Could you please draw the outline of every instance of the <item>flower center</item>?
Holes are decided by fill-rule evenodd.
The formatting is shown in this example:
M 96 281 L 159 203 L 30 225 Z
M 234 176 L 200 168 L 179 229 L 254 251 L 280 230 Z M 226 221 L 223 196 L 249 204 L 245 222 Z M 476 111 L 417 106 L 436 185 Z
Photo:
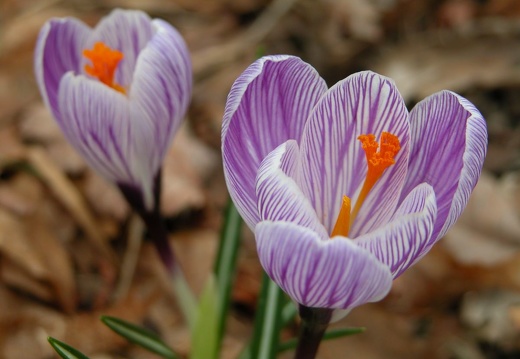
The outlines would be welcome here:
M 86 73 L 99 79 L 103 83 L 112 88 L 124 94 L 126 93 L 125 89 L 121 86 L 115 83 L 114 82 L 114 77 L 115 71 L 119 63 L 124 57 L 123 53 L 117 50 L 112 49 L 102 42 L 96 42 L 91 50 L 87 49 L 83 50 L 83 55 L 92 62 L 92 65 L 85 65 L 85 69 Z
M 350 228 L 362 205 L 370 191 L 386 169 L 395 163 L 395 157 L 400 149 L 400 142 L 397 136 L 387 132 L 382 132 L 379 144 L 377 143 L 373 134 L 362 135 L 358 137 L 364 151 L 365 151 L 368 168 L 366 177 L 361 190 L 354 207 L 351 212 L 351 201 L 349 197 L 343 196 L 342 205 L 336 223 L 330 237 L 338 235 L 347 236 Z

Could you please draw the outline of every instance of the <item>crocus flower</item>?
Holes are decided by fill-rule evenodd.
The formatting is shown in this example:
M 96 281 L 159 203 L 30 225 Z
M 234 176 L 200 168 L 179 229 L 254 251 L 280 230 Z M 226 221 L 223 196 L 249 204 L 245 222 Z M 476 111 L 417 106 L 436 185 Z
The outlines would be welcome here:
M 351 75 L 328 89 L 324 81 L 311 66 L 293 56 L 267 56 L 256 61 L 236 80 L 229 94 L 223 121 L 222 146 L 225 177 L 230 194 L 244 220 L 255 234 L 260 261 L 267 274 L 295 301 L 306 307 L 336 309 L 343 313 L 358 305 L 382 299 L 389 291 L 392 280 L 420 259 L 447 231 L 461 214 L 480 175 L 487 145 L 486 123 L 480 113 L 469 101 L 450 91 L 441 91 L 423 100 L 410 113 L 392 80 L 371 72 L 362 72 Z
M 179 33 L 165 21 L 150 18 L 141 11 L 114 10 L 111 14 L 103 18 L 94 29 L 73 18 L 53 19 L 47 22 L 40 31 L 34 55 L 36 77 L 42 97 L 68 140 L 95 170 L 130 193 L 138 193 L 143 211 L 150 211 L 156 205 L 158 192 L 155 184 L 167 149 L 185 113 L 191 96 L 192 80 L 191 63 L 186 45 Z

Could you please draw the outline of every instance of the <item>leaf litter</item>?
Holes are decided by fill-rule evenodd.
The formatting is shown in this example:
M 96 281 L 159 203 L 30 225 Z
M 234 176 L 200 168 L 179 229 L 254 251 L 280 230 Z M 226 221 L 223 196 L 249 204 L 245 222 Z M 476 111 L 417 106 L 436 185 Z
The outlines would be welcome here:
M 234 79 L 255 59 L 257 52 L 295 54 L 312 63 L 331 84 L 357 70 L 370 69 L 392 77 L 409 105 L 442 88 L 457 91 L 473 101 L 489 122 L 489 151 L 484 174 L 461 220 L 423 261 L 395 281 L 392 291 L 384 301 L 358 308 L 337 325 L 369 327 L 363 335 L 323 343 L 319 358 L 361 357 L 366 359 L 409 358 L 510 358 L 520 355 L 520 159 L 520 51 L 518 45 L 520 9 L 516 0 L 372 1 L 349 0 L 247 1 L 146 1 L 39 2 L 4 0 L 0 22 L 0 309 L 0 358 L 48 358 L 53 354 L 45 339 L 50 334 L 97 358 L 152 358 L 149 354 L 126 343 L 102 326 L 98 319 L 101 314 L 117 316 L 153 329 L 182 354 L 189 353 L 189 333 L 184 326 L 153 248 L 146 242 L 135 242 L 142 232 L 118 191 L 92 171 L 67 143 L 40 100 L 32 72 L 32 52 L 39 27 L 52 16 L 78 16 L 91 25 L 116 6 L 136 7 L 172 22 L 184 35 L 192 52 L 195 71 L 194 95 L 187 121 L 178 134 L 164 163 L 162 208 L 171 230 L 171 237 L 194 289 L 200 292 L 216 251 L 226 194 L 220 159 L 220 123 L 227 94 Z M 252 327 L 261 274 L 252 234 L 245 228 L 233 298 L 233 305 L 222 357 L 235 358 L 246 342 Z

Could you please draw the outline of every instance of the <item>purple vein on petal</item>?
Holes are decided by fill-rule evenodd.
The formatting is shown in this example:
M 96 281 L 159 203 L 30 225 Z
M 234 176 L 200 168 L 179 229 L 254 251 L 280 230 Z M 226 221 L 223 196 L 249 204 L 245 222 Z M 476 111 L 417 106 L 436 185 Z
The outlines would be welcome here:
M 260 164 L 267 154 L 282 143 L 290 139 L 300 140 L 303 126 L 313 106 L 326 90 L 326 84 L 312 67 L 294 56 L 270 56 L 259 59 L 246 70 L 234 83 L 228 97 L 222 127 L 222 147 L 225 177 L 231 196 L 249 227 L 253 228 L 259 218 L 257 213 L 254 183 Z
M 466 204 L 470 194 L 478 179 L 485 154 L 487 135 L 485 128 L 485 123 L 479 112 L 467 101 L 462 101 L 460 96 L 448 91 L 443 91 L 433 95 L 418 103 L 411 113 L 411 124 L 412 136 L 409 174 L 402 195 L 404 196 L 419 183 L 426 182 L 432 185 L 436 194 L 438 206 L 438 214 L 432 239 L 433 242 L 443 235 L 459 216 Z M 452 210 L 453 201 L 457 193 L 460 200 Z M 463 176 L 467 181 L 460 182 Z M 468 170 L 471 175 L 467 176 Z

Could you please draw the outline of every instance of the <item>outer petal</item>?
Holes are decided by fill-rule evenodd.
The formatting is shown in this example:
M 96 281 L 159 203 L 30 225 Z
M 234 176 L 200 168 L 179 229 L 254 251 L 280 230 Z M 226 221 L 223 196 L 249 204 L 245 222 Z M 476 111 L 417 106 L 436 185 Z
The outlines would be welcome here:
M 59 91 L 59 106 L 61 114 L 68 120 L 61 123 L 62 130 L 69 141 L 83 156 L 89 164 L 104 176 L 112 181 L 124 183 L 142 188 L 141 183 L 137 183 L 131 170 L 130 163 L 131 144 L 129 140 L 132 129 L 129 125 L 128 102 L 125 96 L 99 82 L 89 80 L 82 75 L 76 76 L 71 73 L 67 73 L 62 80 Z M 150 178 L 154 175 L 149 173 Z
M 224 115 L 222 131 L 222 147 L 225 175 L 230 194 L 243 218 L 252 230 L 259 219 L 256 205 L 255 190 L 255 180 L 260 163 L 266 155 L 282 143 L 290 139 L 300 140 L 303 127 L 311 109 L 326 90 L 326 84 L 312 67 L 298 58 L 290 56 L 269 56 L 257 60 L 236 80 L 229 94 Z
M 408 154 L 409 130 L 408 113 L 403 100 L 391 79 L 369 72 L 361 72 L 348 77 L 331 88 L 314 109 L 302 136 L 301 150 L 305 180 L 304 191 L 310 199 L 319 217 L 329 232 L 333 229 L 342 201 L 343 194 L 351 197 L 353 205 L 367 173 L 367 164 L 364 151 L 357 137 L 363 134 L 374 134 L 378 139 L 383 131 L 391 132 L 400 139 L 401 149 L 396 158 L 396 164 L 387 169 L 369 194 L 351 228 L 350 235 L 354 237 L 361 233 L 366 233 L 387 222 L 393 213 L 387 209 L 396 207 L 406 175 Z
M 433 186 L 437 198 L 438 214 L 431 240 L 432 244 L 446 233 L 446 232 L 461 214 L 480 175 L 487 148 L 487 133 L 485 121 L 479 112 L 470 102 L 458 95 L 448 91 L 442 91 L 431 96 L 420 102 L 411 112 L 411 142 L 410 165 L 408 176 L 402 196 L 406 194 L 419 183 L 426 182 Z
M 123 60 L 119 64 L 115 76 L 115 82 L 120 85 L 126 88 L 130 87 L 132 82 L 132 78 L 139 54 L 151 39 L 155 32 L 151 19 L 146 13 L 136 10 L 126 10 L 116 9 L 100 21 L 89 38 L 86 44 L 86 48 L 92 48 L 96 42 L 101 41 L 111 48 L 123 52 L 124 56 Z M 82 69 L 88 60 L 84 58 L 82 62 Z
M 374 254 L 379 260 L 387 265 L 395 278 L 418 260 L 432 247 L 428 245 L 430 241 L 437 212 L 436 198 L 433 189 L 430 185 L 423 183 L 415 188 L 405 199 L 396 212 L 391 222 L 373 232 L 357 238 L 354 242 Z
M 133 172 L 137 175 L 142 174 L 146 179 L 150 173 L 155 174 L 159 169 L 173 137 L 182 121 L 190 101 L 192 89 L 192 72 L 191 63 L 187 46 L 179 33 L 167 23 L 161 20 L 154 20 L 153 24 L 157 31 L 138 57 L 132 86 L 129 95 L 131 110 L 130 110 L 134 149 Z
M 283 221 L 292 223 L 309 228 L 318 234 L 321 239 L 329 239 L 328 233 L 318 219 L 315 212 L 310 203 L 303 193 L 295 180 L 299 177 L 301 168 L 300 155 L 297 143 L 293 140 L 289 140 L 272 151 L 262 162 L 258 174 L 256 187 L 258 202 L 258 210 L 262 221 Z
M 62 116 L 60 115 L 58 103 L 58 91 L 61 78 L 69 71 L 78 72 L 80 68 L 81 51 L 91 31 L 91 29 L 79 20 L 72 18 L 65 18 L 61 19 L 53 19 L 47 22 L 40 31 L 36 46 L 34 55 L 35 73 L 37 82 L 44 101 L 51 111 L 53 115 L 59 123 L 63 122 Z
M 293 299 L 299 303 L 311 307 L 315 307 L 339 309 L 349 309 L 362 304 L 380 300 L 387 294 L 391 287 L 392 277 L 388 268 L 377 260 L 372 254 L 358 246 L 354 242 L 343 237 L 336 237 L 331 240 L 325 241 L 321 240 L 316 233 L 306 228 L 287 222 L 273 222 L 265 221 L 258 224 L 255 230 L 258 252 L 262 265 L 271 278 Z

